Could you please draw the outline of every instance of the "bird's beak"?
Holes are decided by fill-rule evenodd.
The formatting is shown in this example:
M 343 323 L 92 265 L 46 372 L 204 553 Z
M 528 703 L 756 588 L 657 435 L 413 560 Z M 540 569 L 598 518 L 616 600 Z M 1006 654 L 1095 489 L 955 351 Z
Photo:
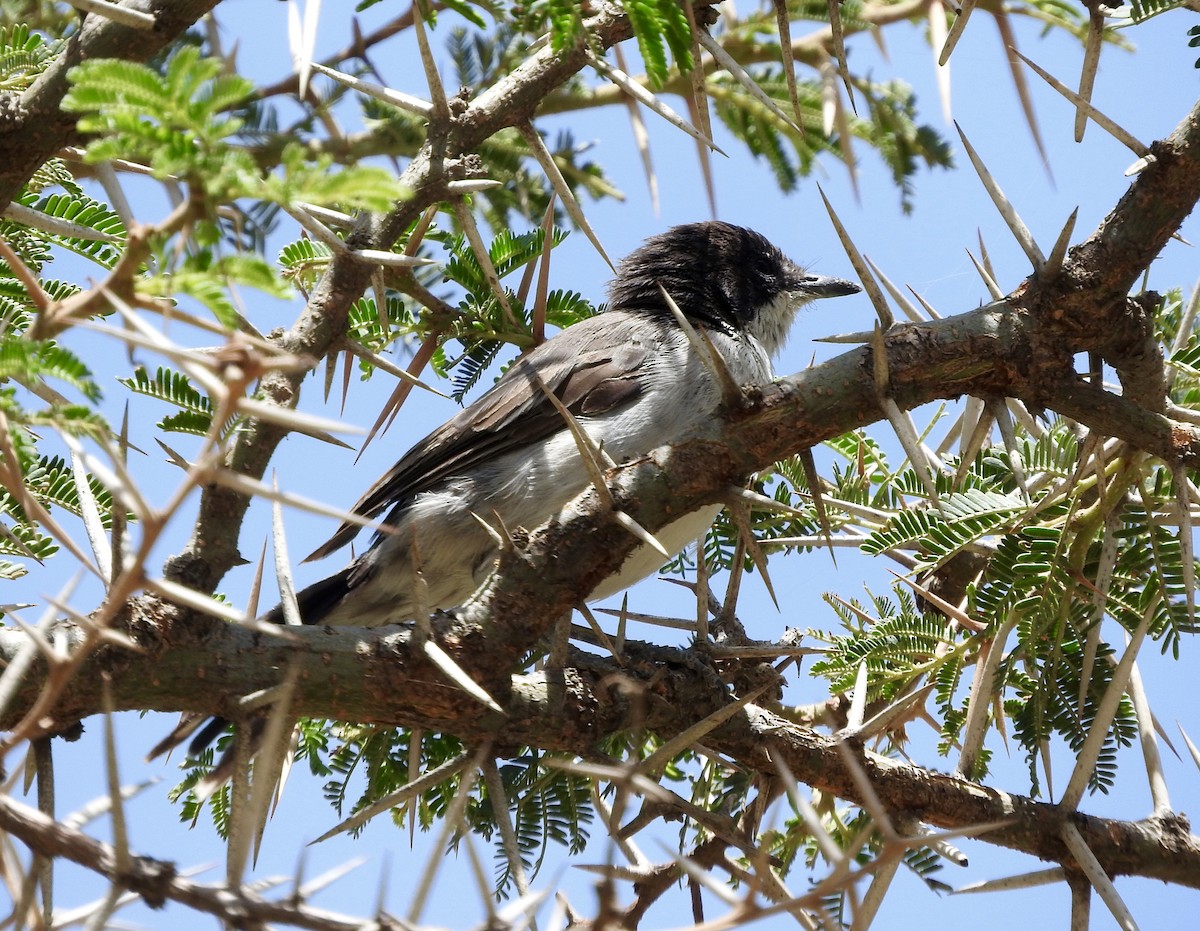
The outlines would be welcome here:
M 844 296 L 860 292 L 862 290 L 860 286 L 850 281 L 834 277 L 811 275 L 805 275 L 796 282 L 795 290 L 816 298 Z

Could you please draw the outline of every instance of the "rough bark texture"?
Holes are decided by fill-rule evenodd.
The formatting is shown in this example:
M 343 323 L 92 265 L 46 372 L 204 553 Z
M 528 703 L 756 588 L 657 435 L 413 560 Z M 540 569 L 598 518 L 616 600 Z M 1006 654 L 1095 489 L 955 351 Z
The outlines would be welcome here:
M 188 614 L 147 596 L 129 603 L 120 622 L 141 652 L 109 645 L 96 648 L 64 689 L 43 728 L 52 733 L 100 711 L 103 673 L 118 709 L 185 710 L 236 716 L 238 696 L 275 685 L 290 667 L 300 672 L 293 710 L 298 714 L 437 729 L 504 748 L 531 745 L 588 757 L 601 739 L 639 725 L 677 734 L 734 699 L 705 652 L 632 645 L 620 662 L 577 653 L 559 674 L 509 675 L 521 658 L 584 593 L 621 563 L 636 541 L 587 493 L 566 513 L 514 543 L 481 600 L 458 618 L 434 625 L 438 643 L 507 710 L 499 716 L 465 695 L 429 664 L 409 630 L 289 629 L 278 637 Z M 1151 162 L 1095 233 L 1071 251 L 1061 269 L 1034 275 L 1006 300 L 947 320 L 895 327 L 886 337 L 890 394 L 905 409 L 937 398 L 1013 396 L 1059 412 L 1176 464 L 1200 464 L 1200 430 L 1162 415 L 1161 367 L 1143 307 L 1127 291 L 1200 199 L 1200 111 L 1194 110 L 1168 139 L 1155 144 Z M 658 529 L 679 513 L 721 498 L 728 485 L 782 457 L 881 418 L 870 349 L 861 348 L 755 392 L 701 438 L 614 471 L 611 484 L 616 504 L 649 529 Z M 458 105 L 400 177 L 415 194 L 385 217 L 365 220 L 350 241 L 357 246 L 387 249 L 427 206 L 445 198 L 445 183 L 470 172 L 466 156 L 497 130 L 529 121 L 542 99 L 585 65 L 582 47 L 556 54 L 546 48 L 478 99 Z M 948 829 L 1002 821 L 987 839 L 1058 862 L 1070 860 L 1055 828 L 1064 815 L 1052 806 L 863 753 L 859 757 L 884 805 Z M 162 29 L 146 34 L 89 18 L 65 62 L 27 92 L 0 130 L 0 203 L 8 202 L 35 165 L 73 138 L 72 120 L 58 111 L 68 64 L 92 54 L 147 58 L 213 4 L 183 1 L 139 4 L 158 12 Z M 751 704 L 705 740 L 749 769 L 772 775 L 776 751 L 800 780 L 847 799 L 862 801 L 845 759 L 829 739 Z M 1182 821 L 1118 822 L 1071 815 L 1105 869 L 1200 887 L 1200 844 Z M 167 577 L 209 593 L 238 561 L 237 536 L 248 499 L 215 485 L 204 490 L 190 546 L 165 569 Z M 338 347 L 349 307 L 369 286 L 373 266 L 339 254 L 295 325 L 277 340 L 286 352 L 319 359 Z M 227 466 L 254 477 L 261 476 L 284 433 L 260 422 L 242 431 L 227 456 Z M 1086 383 L 1070 366 L 1078 351 L 1097 351 L 1117 368 L 1128 390 L 1123 398 Z M 48 671 L 36 664 L 0 722 L 10 729 L 33 707 Z M 304 373 L 274 373 L 262 382 L 262 395 L 283 407 L 296 405 Z M 589 22 L 594 41 L 605 48 L 629 35 L 625 19 L 608 9 Z M 0 629 L 0 662 L 10 661 L 26 641 L 22 631 Z

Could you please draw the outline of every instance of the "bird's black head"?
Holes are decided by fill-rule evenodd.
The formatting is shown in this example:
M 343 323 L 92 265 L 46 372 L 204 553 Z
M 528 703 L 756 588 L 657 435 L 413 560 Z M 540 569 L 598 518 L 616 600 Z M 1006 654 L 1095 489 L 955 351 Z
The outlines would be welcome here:
M 730 332 L 741 329 L 753 333 L 772 354 L 781 346 L 797 309 L 814 298 L 850 294 L 861 290 L 849 281 L 809 275 L 760 234 L 726 222 L 712 221 L 677 226 L 651 238 L 620 262 L 610 288 L 610 308 L 670 314 L 659 287 L 660 283 L 690 321 Z

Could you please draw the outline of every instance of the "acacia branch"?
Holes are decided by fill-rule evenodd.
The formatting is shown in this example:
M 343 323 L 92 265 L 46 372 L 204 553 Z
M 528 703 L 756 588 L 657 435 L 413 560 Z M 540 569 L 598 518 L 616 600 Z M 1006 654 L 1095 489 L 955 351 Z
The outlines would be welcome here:
M 169 900 L 181 903 L 203 913 L 211 914 L 236 927 L 261 927 L 270 921 L 318 931 L 354 931 L 363 927 L 363 920 L 313 908 L 299 901 L 268 901 L 249 890 L 245 885 L 206 885 L 179 876 L 173 863 L 137 856 L 129 858 L 123 869 L 115 847 L 96 840 L 12 799 L 9 795 L 0 794 L 0 830 L 23 841 L 31 849 L 48 857 L 70 860 L 107 878 L 117 886 L 135 892 L 151 907 L 160 908 Z
M 439 644 L 507 708 L 503 716 L 486 711 L 428 664 L 406 630 L 302 629 L 285 639 L 187 614 L 146 597 L 130 603 L 122 626 L 144 653 L 106 645 L 90 655 L 60 697 L 48 729 L 60 728 L 101 710 L 100 673 L 109 673 L 117 709 L 188 710 L 237 716 L 237 697 L 276 685 L 280 668 L 299 670 L 294 713 L 445 731 L 469 740 L 587 755 L 597 741 L 639 725 L 678 734 L 729 701 L 724 683 L 693 653 L 631 644 L 645 663 L 617 664 L 581 655 L 557 674 L 510 676 L 520 657 L 594 584 L 617 568 L 636 543 L 591 492 L 504 554 L 482 600 L 435 630 Z M 1154 146 L 1152 162 L 1093 235 L 1045 282 L 1034 276 L 1003 302 L 943 321 L 897 327 L 887 337 L 889 392 L 902 408 L 960 395 L 1015 396 L 1071 416 L 1099 432 L 1119 437 L 1171 463 L 1200 464 L 1200 431 L 1162 416 L 1139 391 L 1136 402 L 1084 383 L 1069 366 L 1074 352 L 1093 348 L 1138 377 L 1130 358 L 1145 342 L 1147 319 L 1125 294 L 1200 198 L 1200 119 L 1196 108 L 1170 137 Z M 619 507 L 652 531 L 699 505 L 720 500 L 730 483 L 809 446 L 883 418 L 866 347 L 753 392 L 742 407 L 715 418 L 707 434 L 614 471 L 611 491 Z M 503 127 L 527 119 L 547 93 L 584 65 L 582 49 L 541 53 L 465 108 L 420 153 L 401 178 L 416 194 L 386 217 L 365 219 L 351 240 L 357 247 L 388 248 L 426 204 L 437 203 L 460 167 L 455 159 Z M 864 753 L 861 758 L 883 803 L 945 828 L 964 828 L 999 819 L 1009 823 L 984 839 L 1060 862 L 1070 858 L 1058 839 L 1062 814 L 1054 807 Z M 798 779 L 855 802 L 862 799 L 834 742 L 752 705 L 705 740 L 749 768 L 774 773 L 763 747 L 777 748 Z M 1181 821 L 1122 822 L 1076 815 L 1073 820 L 1106 870 L 1200 886 L 1200 844 Z M 369 284 L 372 266 L 338 255 L 295 326 L 279 340 L 286 352 L 320 358 L 342 337 L 347 309 Z M 248 499 L 215 487 L 204 494 L 192 544 L 170 574 L 210 590 L 236 560 L 236 535 Z M 261 476 L 283 432 L 268 424 L 251 424 L 232 448 L 228 462 L 246 474 Z M 0 722 L 9 727 L 34 704 L 49 672 L 36 665 Z M 263 380 L 264 393 L 278 404 L 295 405 L 301 377 L 282 373 Z M 602 44 L 625 38 L 625 20 L 604 13 L 593 24 Z M 26 639 L 21 631 L 0 630 L 0 661 L 11 661 Z M 54 837 L 37 824 L 30 831 L 48 845 Z M 615 689 L 618 676 L 641 688 Z M 83 635 L 66 624 L 67 639 Z
M 51 728 L 64 726 L 100 710 L 99 672 L 111 672 L 116 707 L 161 710 L 184 709 L 237 716 L 236 696 L 273 686 L 277 670 L 299 664 L 301 682 L 294 700 L 295 713 L 443 730 L 468 740 L 485 738 L 579 753 L 601 736 L 625 730 L 633 721 L 626 699 L 610 694 L 577 663 L 556 690 L 529 677 L 510 678 L 509 672 L 563 612 L 619 566 L 636 541 L 614 521 L 596 492 L 587 492 L 557 517 L 506 552 L 482 599 L 436 630 L 441 646 L 511 712 L 498 717 L 466 697 L 415 650 L 408 634 L 325 629 L 292 631 L 289 640 L 185 615 L 148 598 L 132 603 L 124 628 L 147 651 L 141 655 L 110 646 L 97 651 L 62 693 Z M 1194 112 L 1177 133 L 1160 145 L 1156 170 L 1143 174 L 1098 231 L 1076 250 L 1065 267 L 1074 285 L 1030 279 L 1014 297 L 954 318 L 894 328 L 887 340 L 889 391 L 904 408 L 958 395 L 1013 395 L 1059 408 L 1099 432 L 1120 437 L 1172 463 L 1200 463 L 1200 431 L 1088 384 L 1046 362 L 1088 345 L 1115 346 L 1112 334 L 1146 325 L 1130 314 L 1121 290 L 1154 255 L 1199 197 Z M 883 417 L 865 346 L 751 393 L 741 407 L 714 419 L 707 434 L 614 470 L 610 489 L 617 506 L 652 531 L 704 503 L 720 500 L 729 484 L 799 450 Z M 959 816 L 925 799 L 930 774 L 878 764 L 872 772 L 896 783 L 893 798 L 943 827 L 964 827 L 994 816 L 966 803 L 980 790 L 957 779 L 944 783 Z M 685 664 L 655 662 L 655 669 L 682 669 L 678 695 L 654 719 L 666 731 L 679 732 L 726 699 L 721 681 Z M 807 765 L 791 761 L 798 777 L 855 799 L 852 785 L 835 788 L 828 745 L 806 728 L 783 726 L 789 748 L 817 754 Z M 29 676 L 0 726 L 10 725 L 35 702 L 47 672 Z M 754 766 L 763 734 L 748 729 L 728 737 L 730 754 Z M 1040 856 L 1058 856 L 1057 840 L 1024 841 L 1019 830 L 1011 842 Z M 11 659 L 25 639 L 21 631 L 1 631 L 0 659 Z M 1171 861 L 1190 863 L 1195 840 L 1187 837 Z M 1148 219 L 1140 216 L 1148 199 L 1155 206 Z M 1127 870 L 1126 861 L 1115 859 L 1113 869 Z
M 680 733 L 732 701 L 725 684 L 703 660 L 704 653 L 630 642 L 622 663 L 578 653 L 564 669 L 513 676 L 504 697 L 505 715 L 487 711 L 428 664 L 407 629 L 302 628 L 286 641 L 234 625 L 195 621 L 161 604 L 153 611 L 143 601 L 126 626 L 147 652 L 141 655 L 110 646 L 96 652 L 62 698 L 61 714 L 82 714 L 99 707 L 101 671 L 109 672 L 113 701 L 118 709 L 195 710 L 236 713 L 236 697 L 277 685 L 278 669 L 297 669 L 298 685 L 290 707 L 296 715 L 325 716 L 333 709 L 358 722 L 448 731 L 469 744 L 489 743 L 589 757 L 608 738 L 641 726 L 660 733 Z M 1070 817 L 1106 870 L 1200 888 L 1200 839 L 1190 834 L 1185 819 L 1174 817 L 1134 822 L 1063 813 L 1056 806 L 858 751 L 876 794 L 890 810 L 912 813 L 930 824 L 959 831 L 990 822 L 1004 823 L 979 839 L 1057 862 L 1071 859 L 1059 840 L 1061 819 Z M 707 746 L 768 777 L 776 771 L 768 750 L 784 761 L 798 780 L 858 804 L 864 799 L 834 740 L 752 704 L 705 737 Z M 455 639 L 456 624 L 437 631 L 447 649 L 458 647 L 460 663 L 469 658 Z M 0 656 L 10 655 L 18 635 L 0 630 Z M 55 856 L 61 849 L 37 847 Z

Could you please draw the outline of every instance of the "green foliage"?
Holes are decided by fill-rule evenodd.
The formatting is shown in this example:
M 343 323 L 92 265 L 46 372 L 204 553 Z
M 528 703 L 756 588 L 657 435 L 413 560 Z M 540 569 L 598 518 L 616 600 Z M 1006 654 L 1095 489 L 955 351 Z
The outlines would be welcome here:
M 43 383 L 48 379 L 54 379 L 75 388 L 88 400 L 94 402 L 100 399 L 100 390 L 91 377 L 90 371 L 76 355 L 51 341 L 5 338 L 0 343 L 0 379 L 17 381 L 30 386 Z
M 301 146 L 290 142 L 280 150 L 281 172 L 264 175 L 247 151 L 232 145 L 246 121 L 234 111 L 243 105 L 253 89 L 252 81 L 226 73 L 220 59 L 202 59 L 197 48 L 185 45 L 169 58 L 161 73 L 148 66 L 118 59 L 88 59 L 69 72 L 72 87 L 62 101 L 65 110 L 79 114 L 79 130 L 93 135 L 85 154 L 94 163 L 120 158 L 143 160 L 158 178 L 181 177 L 216 203 L 246 195 L 282 204 L 301 202 L 383 211 L 406 194 L 389 171 L 365 164 L 332 172 L 332 159 L 324 155 L 311 162 Z
M 20 477 L 23 495 L 17 496 L 7 482 L 0 495 L 0 554 L 44 562 L 59 551 L 59 543 L 41 531 L 28 510 L 28 502 L 35 501 L 48 511 L 58 508 L 77 515 L 81 510 L 78 489 L 72 468 L 61 458 L 40 453 L 38 446 L 40 434 L 48 429 L 71 435 L 98 435 L 107 431 L 103 422 L 90 406 L 62 401 L 42 410 L 32 410 L 22 404 L 16 388 L 0 388 L 0 412 L 6 420 L 6 439 L 17 461 L 4 461 L 3 466 Z M 54 378 L 76 387 L 93 402 L 100 396 L 86 369 L 67 351 L 50 343 L 8 337 L 0 341 L 0 378 L 30 386 L 44 386 L 46 378 Z M 111 516 L 112 496 L 95 478 L 86 479 L 107 527 Z M 5 561 L 0 566 L 0 578 L 13 579 L 23 576 L 27 567 Z
M 80 192 L 48 194 L 29 206 L 50 217 L 70 222 L 117 239 L 116 243 L 76 236 L 52 235 L 51 240 L 72 252 L 86 257 L 109 269 L 115 265 L 120 256 L 126 233 L 119 215 L 108 205 L 94 200 Z
M 828 596 L 832 630 L 810 633 L 827 651 L 807 669 L 844 694 L 866 668 L 868 701 L 874 709 L 923 692 L 935 708 L 941 753 L 954 751 L 967 724 L 975 664 L 991 649 L 1000 657 L 987 712 L 1006 715 L 1037 787 L 1037 762 L 1048 741 L 1080 748 L 1111 680 L 1114 649 L 1099 635 L 1135 628 L 1145 615 L 1162 649 L 1179 653 L 1197 624 L 1189 612 L 1185 553 L 1172 522 L 1175 476 L 1133 455 L 1097 478 L 1080 466 L 1081 444 L 1070 424 L 1056 424 L 1036 438 L 1020 432 L 1015 452 L 997 445 L 935 477 L 941 500 L 932 505 L 919 475 L 878 441 L 856 433 L 832 440 L 819 452 L 834 459 L 824 493 L 832 530 L 861 534 L 863 554 L 896 557 L 922 586 L 943 582 L 964 555 L 978 560 L 950 597 L 972 623 L 951 620 L 903 587 L 853 600 Z M 90 59 L 73 69 L 66 104 L 79 118 L 90 162 L 131 158 L 182 187 L 198 207 L 183 237 L 157 240 L 133 283 L 139 295 L 197 300 L 230 329 L 246 325 L 235 289 L 247 286 L 272 296 L 313 293 L 337 246 L 304 237 L 281 247 L 277 270 L 259 256 L 282 209 L 311 203 L 383 214 L 408 195 L 378 156 L 411 160 L 428 141 L 429 119 L 362 97 L 365 131 L 327 140 L 317 133 L 349 91 L 298 102 L 303 113 L 283 128 L 271 102 L 251 102 L 252 84 L 184 42 L 153 65 Z M 458 398 L 479 387 L 506 350 L 534 345 L 532 291 L 524 273 L 541 261 L 543 231 L 516 234 L 510 228 L 541 223 L 552 191 L 520 134 L 508 128 L 477 144 L 469 168 L 503 184 L 469 198 L 468 206 L 493 235 L 487 250 L 505 288 L 500 301 L 464 236 L 433 228 L 422 248 L 449 256 L 436 270 L 386 271 L 348 309 L 346 335 L 376 354 L 437 338 L 434 373 L 451 378 Z M 858 112 L 826 137 L 820 80 L 799 82 L 802 137 L 723 71 L 706 79 L 716 115 L 789 193 L 825 157 L 860 158 L 852 146 L 876 151 L 909 208 L 918 170 L 952 165 L 947 141 L 922 121 L 909 87 L 852 74 Z M 28 494 L 48 508 L 79 513 L 79 490 L 65 461 L 38 451 L 38 429 L 99 434 L 107 428 L 93 411 L 100 392 L 81 359 L 62 345 L 25 338 L 36 305 L 11 269 L 1 268 L 0 401 Z M 309 720 L 300 725 L 298 755 L 323 782 L 327 799 L 338 813 L 357 811 L 463 752 L 458 740 L 441 735 Z M 536 0 L 516 6 L 448 0 L 442 4 L 475 27 L 452 29 L 445 43 L 456 79 L 475 93 L 484 92 L 525 58 L 533 40 L 543 34 L 559 53 L 586 40 L 586 5 L 560 0 Z M 535 750 L 517 749 L 499 768 L 522 859 L 535 872 L 554 845 L 581 851 L 594 816 L 591 782 L 559 769 Z M 63 161 L 43 164 L 17 199 L 22 205 L 113 238 L 111 242 L 42 231 L 6 217 L 0 233 L 38 277 L 60 251 L 72 251 L 111 270 L 125 246 L 126 232 L 115 210 L 87 195 Z M 752 532 L 768 552 L 810 548 L 823 532 L 798 458 L 758 475 L 754 488 L 777 504 L 748 511 Z M 692 37 L 679 0 L 623 0 L 652 87 L 692 67 Z M 680 796 L 737 823 L 747 823 L 755 787 L 744 773 L 690 751 L 665 766 L 664 778 Z M 214 405 L 183 373 L 162 366 L 152 375 L 140 367 L 120 383 L 173 409 L 156 424 L 159 431 L 203 435 L 213 431 Z M 746 60 L 756 82 L 788 114 L 791 110 L 771 4 L 762 4 L 718 37 Z M 0 86 L 10 93 L 27 88 L 60 48 L 26 29 L 0 30 Z M 581 138 L 562 128 L 546 141 L 571 190 L 597 199 L 619 196 Z M 44 560 L 58 549 L 7 491 L 0 493 L 0 554 Z M 779 869 L 814 867 L 823 854 L 799 817 L 760 836 Z M 396 825 L 431 826 L 466 785 L 460 772 L 391 812 Z M 1174 403 L 1200 410 L 1200 343 L 1193 334 L 1171 357 Z M 754 568 L 727 513 L 707 534 L 703 557 L 710 569 Z M 1136 731 L 1127 699 L 1108 733 L 1091 788 L 1106 792 L 1115 777 L 1115 753 Z M 1077 3 L 1036 0 L 1013 12 L 1079 35 L 1087 28 Z M 818 801 L 821 823 L 842 850 L 869 830 L 867 815 Z M 498 838 L 499 801 L 482 781 L 469 790 L 468 825 L 485 838 Z M 553 289 L 544 308 L 548 326 L 566 327 L 597 312 L 579 293 Z M 559 113 L 591 106 L 584 78 L 574 78 L 548 96 L 544 113 Z M 614 757 L 641 759 L 662 745 L 664 735 L 636 734 L 612 740 Z M 177 791 L 185 819 L 196 820 L 201 808 L 189 791 L 213 763 L 209 751 L 189 770 Z M 26 396 L 53 383 L 88 402 L 33 409 Z M 905 864 L 930 884 L 938 863 L 928 849 L 907 851 Z M 792 0 L 793 18 L 826 22 L 825 0 Z M 1171 339 L 1183 315 L 1177 294 L 1160 310 L 1160 329 Z M 906 738 L 901 724 L 872 738 L 873 749 L 894 754 Z M 1140 0 L 1132 6 L 1135 21 L 1180 4 L 1175 0 Z M 219 832 L 227 829 L 230 798 L 222 789 L 209 805 Z M 94 479 L 88 481 L 106 522 L 112 519 L 113 496 Z M 686 818 L 678 830 L 687 842 L 708 837 L 711 826 Z M 497 891 L 510 891 L 513 878 L 497 841 Z M 1012 467 L 1016 453 L 1034 480 L 1028 504 Z M 846 29 L 866 28 L 854 0 L 839 6 Z M 78 292 L 76 284 L 40 280 L 54 300 Z M 413 297 L 422 287 L 447 303 L 424 309 Z M 855 853 L 864 864 L 883 842 L 874 834 Z M 840 893 L 825 900 L 835 920 L 848 913 Z M 0 578 L 16 578 L 26 567 L 0 559 Z M 990 759 L 985 748 L 972 775 L 982 779 Z M 689 570 L 688 556 L 668 568 Z M 555 225 L 552 247 L 567 234 Z M 722 676 L 735 664 L 713 663 Z
M 98 162 L 118 158 L 138 159 L 149 165 L 157 177 L 179 176 L 218 197 L 244 181 L 238 176 L 255 171 L 251 160 L 229 148 L 228 141 L 242 128 L 243 120 L 227 111 L 244 101 L 253 89 L 253 83 L 239 76 L 224 73 L 221 60 L 201 58 L 197 48 L 185 45 L 169 59 L 161 73 L 146 65 L 117 59 L 91 59 L 73 68 L 68 76 L 73 85 L 61 103 L 65 110 L 80 114 L 79 130 L 94 136 L 86 150 L 89 160 Z
M 291 295 L 271 265 L 259 257 L 246 254 L 228 255 L 217 257 L 209 250 L 198 250 L 185 256 L 164 274 L 146 278 L 140 282 L 140 290 L 149 295 L 187 295 L 208 309 L 221 324 L 232 331 L 238 329 L 240 313 L 235 301 L 239 285 L 250 287 L 280 300 Z M 167 267 L 164 261 L 159 267 Z
M 676 65 L 681 72 L 690 71 L 693 65 L 691 34 L 686 16 L 679 3 L 674 0 L 621 0 L 635 34 L 640 52 L 652 87 L 660 87 L 666 79 L 668 73 L 667 52 L 668 48 Z
M 282 278 L 294 282 L 301 291 L 311 290 L 332 259 L 332 246 L 309 239 L 303 239 L 286 244 L 279 252 L 280 273 Z
M 193 387 L 186 375 L 163 367 L 157 369 L 154 378 L 150 377 L 144 367 L 138 366 L 130 378 L 122 378 L 117 380 L 135 393 L 154 398 L 182 409 L 179 414 L 169 415 L 157 424 L 158 428 L 167 432 L 176 432 L 200 435 L 205 435 L 210 428 L 214 411 L 211 400 Z
M 346 210 L 361 210 L 385 212 L 410 194 L 399 183 L 391 172 L 377 166 L 357 165 L 334 172 L 332 158 L 324 155 L 311 162 L 302 147 L 290 143 L 282 152 L 280 171 L 269 175 L 259 184 L 248 184 L 244 193 L 283 205 L 310 203 L 325 206 L 336 206 Z
M 1140 501 L 1170 502 L 1175 495 L 1170 471 L 1157 467 L 1138 483 L 1129 484 L 1136 471 L 1110 473 L 1106 481 L 1108 500 L 1120 503 L 1107 521 L 1095 498 L 1096 478 L 1079 470 L 1080 448 L 1070 424 L 1058 422 L 1037 438 L 1019 435 L 1018 448 L 1026 473 L 1039 477 L 1030 510 L 1016 484 L 1009 451 L 1002 447 L 985 448 L 954 482 L 948 474 L 936 476 L 941 506 L 930 505 L 913 469 L 893 473 L 881 449 L 855 434 L 829 443 L 853 466 L 841 472 L 826 505 L 836 512 L 839 499 L 869 506 L 888 515 L 871 527 L 861 548 L 868 554 L 902 553 L 924 586 L 952 576 L 961 557 L 972 554 L 969 576 L 959 580 L 950 601 L 963 601 L 965 614 L 982 628 L 969 633 L 926 605 L 914 603 L 906 587 L 896 587 L 897 602 L 874 594 L 867 603 L 827 597 L 844 631 L 819 635 L 829 643 L 827 653 L 811 667 L 812 673 L 829 679 L 834 692 L 852 690 L 861 663 L 868 668 L 868 701 L 893 702 L 925 681 L 932 685 L 942 729 L 939 749 L 947 755 L 955 749 L 968 712 L 969 667 L 979 660 L 983 646 L 1004 651 L 991 687 L 1001 699 L 1016 739 L 1027 755 L 1034 792 L 1039 791 L 1038 765 L 1046 742 L 1057 739 L 1076 752 L 1086 738 L 1111 677 L 1112 647 L 1097 637 L 1097 588 L 1108 592 L 1103 613 L 1131 631 L 1148 615 L 1150 632 L 1166 650 L 1178 652 L 1183 635 L 1197 630 L 1187 608 L 1188 592 L 1178 531 L 1145 511 Z M 1104 750 L 1089 783 L 1092 791 L 1108 791 L 1115 777 L 1115 752 L 1137 733 L 1131 706 L 1125 701 L 1104 738 Z M 1173 358 L 1182 379 L 1189 379 L 1195 349 L 1190 343 Z M 989 757 L 986 750 L 976 759 L 976 778 L 986 775 Z M 1002 630 L 1012 630 L 1016 640 L 991 640 Z M 1164 314 L 1178 313 L 1178 306 L 1168 304 Z
M 1133 23 L 1140 23 L 1153 17 L 1171 10 L 1177 9 L 1187 6 L 1180 0 L 1130 0 L 1129 14 Z
M 31 85 L 58 53 L 61 44 L 57 42 L 46 42 L 40 34 L 31 31 L 26 24 L 18 24 L 8 28 L 0 28 L 0 92 L 20 92 Z
M 959 494 L 950 494 L 941 498 L 942 510 L 903 510 L 895 512 L 882 529 L 872 534 L 862 545 L 863 552 L 874 555 L 902 547 L 914 547 L 919 553 L 917 565 L 922 569 L 933 568 L 981 538 L 996 532 L 1024 513 L 1025 505 L 1019 495 L 998 493 L 973 489 Z
M 396 792 L 418 776 L 460 756 L 464 748 L 455 738 L 428 734 L 416 745 L 410 730 L 337 723 L 307 719 L 299 724 L 296 759 L 307 763 L 312 773 L 325 780 L 324 796 L 341 818 Z M 527 751 L 498 766 L 507 808 L 503 816 L 512 819 L 525 869 L 535 876 L 552 845 L 562 845 L 574 856 L 585 848 L 594 814 L 590 780 L 549 765 L 537 752 Z M 413 797 L 411 805 L 399 805 L 392 810 L 392 820 L 398 828 L 411 824 L 425 831 L 442 819 L 455 796 L 464 789 L 461 770 Z M 513 880 L 500 840 L 496 800 L 481 779 L 472 787 L 465 815 L 472 830 L 496 844 L 497 894 L 510 892 Z M 193 788 L 213 766 L 214 758 L 228 747 L 231 737 L 225 736 L 191 762 L 182 780 L 171 790 L 171 798 L 181 800 L 181 819 L 195 824 L 205 806 L 194 796 Z M 219 833 L 225 837 L 228 823 L 228 786 L 211 798 L 208 808 Z M 459 839 L 451 838 L 452 849 Z
M 849 604 L 826 598 L 849 633 L 843 636 L 831 637 L 827 653 L 810 667 L 812 674 L 828 679 L 833 693 L 852 691 L 860 664 L 866 663 L 868 671 L 868 701 L 893 700 L 918 677 L 940 668 L 966 642 L 947 632 L 945 621 L 932 614 L 917 611 L 910 595 L 897 590 L 897 602 L 876 595 L 867 607 L 853 600 Z M 862 619 L 864 609 L 877 619 L 868 626 Z
M 515 889 L 515 880 L 500 840 L 497 817 L 512 818 L 522 863 L 528 875 L 536 876 L 555 844 L 564 847 L 573 856 L 583 852 L 589 837 L 589 825 L 595 820 L 590 780 L 544 764 L 544 759 L 538 752 L 529 751 L 498 766 L 508 811 L 503 816 L 495 810 L 497 801 L 485 787 L 476 803 L 469 806 L 467 816 L 472 828 L 494 843 L 496 867 L 496 891 L 499 896 L 510 893 Z
M 547 14 L 550 24 L 550 31 L 552 46 L 557 53 L 564 49 L 574 45 L 583 34 L 583 22 L 578 3 L 574 0 L 547 0 Z
M 1081 706 L 1081 681 L 1078 675 L 1081 646 L 1075 642 L 1067 642 L 1062 645 L 1062 660 L 1051 667 L 1049 675 L 1032 676 L 1019 668 L 1006 669 L 1015 697 L 1005 702 L 1005 709 L 1013 721 L 1014 735 L 1025 750 L 1034 794 L 1038 794 L 1040 786 L 1037 769 L 1041 747 L 1053 734 L 1062 734 L 1071 750 L 1078 752 L 1091 729 L 1098 707 L 1111 679 L 1112 664 L 1106 661 L 1113 651 L 1106 645 L 1101 645 Z M 1091 791 L 1107 792 L 1115 782 L 1117 749 L 1131 745 L 1137 736 L 1137 724 L 1131 701 L 1123 696 L 1112 726 L 1106 733 L 1102 750 L 1095 766 L 1089 774 L 1088 785 Z
M 445 344 L 440 348 L 433 361 L 435 371 L 444 376 L 456 370 L 455 396 L 460 398 L 475 385 L 507 343 L 526 349 L 533 344 L 532 307 L 525 304 L 516 291 L 504 288 L 507 310 L 487 282 L 485 272 L 464 236 L 456 236 L 445 242 L 451 256 L 442 269 L 446 277 L 467 292 L 457 307 L 462 314 L 456 318 L 448 335 L 462 345 L 463 351 L 455 357 L 448 356 Z M 544 232 L 539 229 L 526 233 L 501 232 L 488 247 L 489 258 L 500 280 L 540 259 L 544 244 Z M 556 290 L 547 295 L 545 318 L 548 325 L 563 328 L 594 314 L 596 309 L 578 293 Z M 552 247 L 565 239 L 566 232 L 556 228 L 551 233 Z

